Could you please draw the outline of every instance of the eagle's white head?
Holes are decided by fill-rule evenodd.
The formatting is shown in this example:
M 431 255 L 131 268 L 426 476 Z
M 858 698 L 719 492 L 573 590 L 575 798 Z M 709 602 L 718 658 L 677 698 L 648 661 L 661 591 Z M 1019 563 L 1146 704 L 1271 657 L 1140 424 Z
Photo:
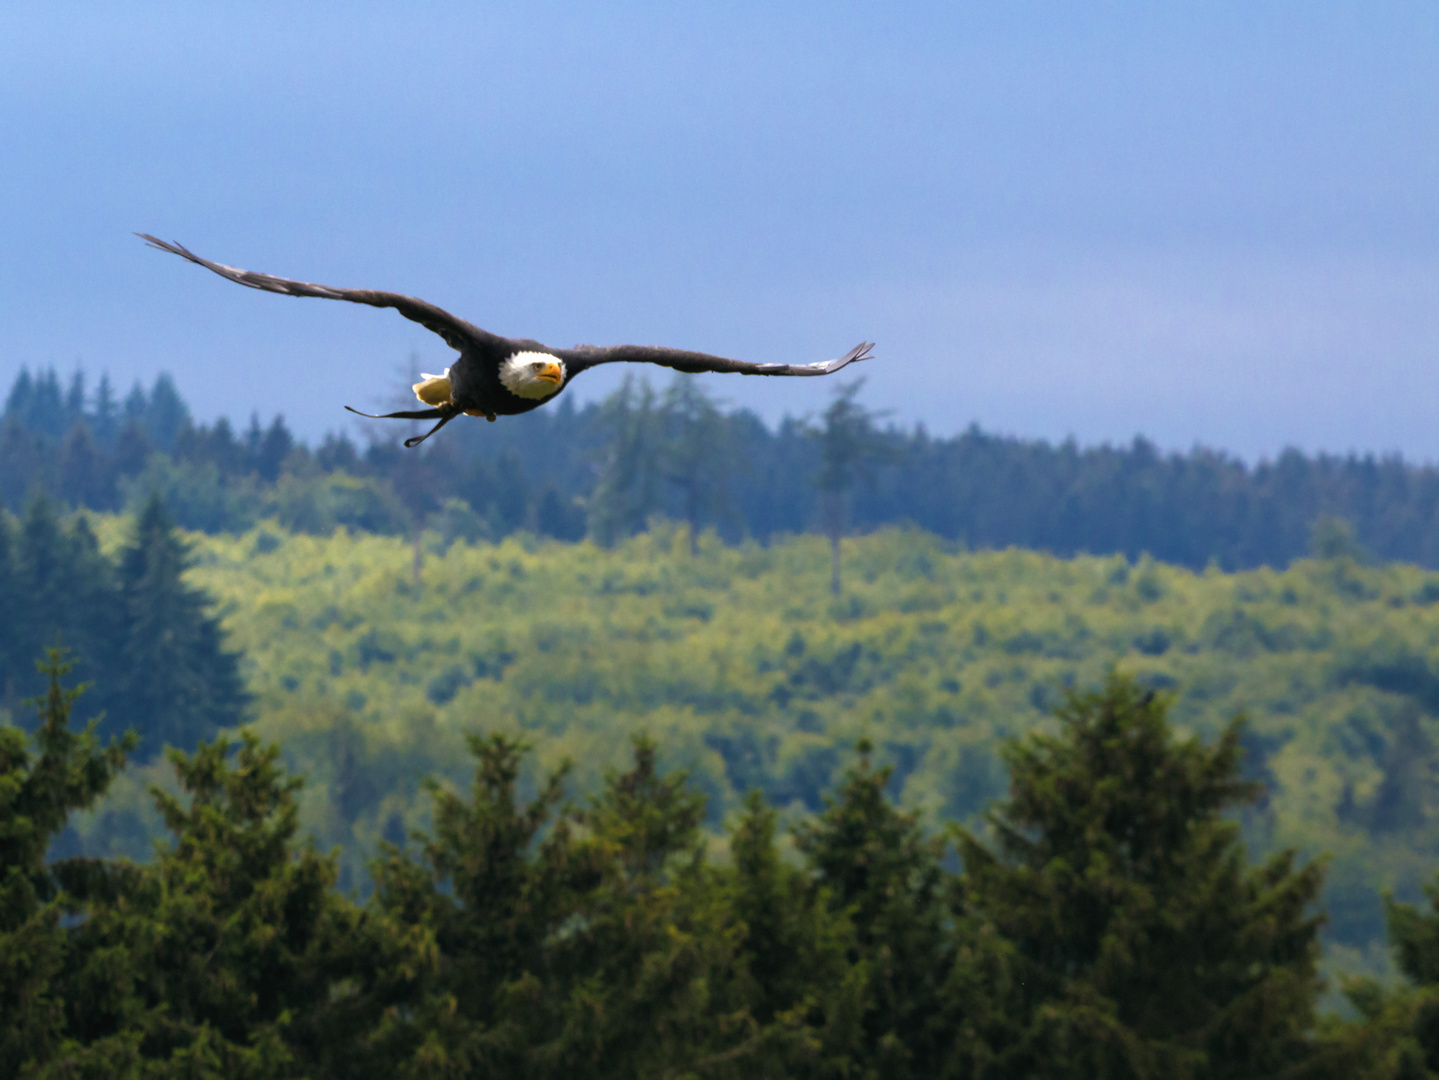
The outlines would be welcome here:
M 534 400 L 541 400 L 553 395 L 562 387 L 566 374 L 563 362 L 550 354 L 530 351 L 521 351 L 510 356 L 501 364 L 499 375 L 501 383 L 512 393 L 519 397 Z

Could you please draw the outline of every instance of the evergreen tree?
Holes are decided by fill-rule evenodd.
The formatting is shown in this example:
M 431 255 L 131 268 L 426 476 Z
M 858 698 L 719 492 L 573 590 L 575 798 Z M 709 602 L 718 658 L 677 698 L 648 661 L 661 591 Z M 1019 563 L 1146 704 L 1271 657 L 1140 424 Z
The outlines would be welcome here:
M 71 959 L 61 976 L 67 993 L 67 1036 L 49 1075 L 113 1075 L 123 1070 L 154 1077 L 288 1077 L 349 1074 L 327 1066 L 352 1060 L 361 992 L 374 989 L 368 977 L 394 948 L 370 928 L 348 902 L 334 893 L 335 861 L 297 843 L 296 778 L 286 777 L 278 764 L 279 750 L 246 733 L 237 744 L 225 739 L 201 745 L 193 756 L 169 751 L 184 797 L 152 789 L 158 807 L 175 840 L 144 868 L 114 863 L 77 881 L 76 893 L 86 917 L 72 932 Z
M 99 510 L 114 509 L 115 499 L 114 484 L 107 462 L 98 448 L 87 424 L 82 419 L 74 422 L 67 432 L 59 453 L 60 494 L 69 504 Z
M 887 446 L 873 424 L 877 416 L 857 403 L 856 398 L 865 380 L 861 379 L 839 387 L 830 406 L 824 412 L 822 426 L 811 428 L 809 434 L 819 444 L 822 466 L 814 479 L 822 495 L 822 528 L 830 540 L 832 560 L 831 590 L 837 597 L 841 592 L 841 540 L 848 528 L 848 501 L 852 490 L 859 481 L 871 478 L 873 467 L 887 457 Z
M 84 371 L 77 369 L 72 376 L 64 401 L 65 427 L 68 429 L 78 422 L 83 422 L 85 418 L 86 388 L 86 383 Z
M 121 694 L 126 714 L 149 740 L 147 750 L 153 755 L 161 745 L 187 746 L 239 721 L 247 703 L 236 655 L 224 650 L 219 624 L 206 613 L 207 597 L 183 583 L 188 556 L 158 497 L 152 497 L 138 518 L 133 542 L 119 556 L 119 585 L 125 623 Z
M 95 395 L 93 410 L 90 415 L 89 424 L 96 438 L 102 446 L 111 447 L 118 432 L 119 422 L 119 407 L 115 398 L 113 388 L 107 373 L 102 373 Z
M 295 446 L 294 439 L 285 424 L 282 417 L 277 415 L 253 448 L 252 457 L 253 467 L 263 480 L 273 483 L 278 479 L 286 460 Z
M 142 472 L 155 452 L 154 446 L 140 421 L 128 415 L 120 428 L 116 439 L 113 457 L 115 473 L 120 477 L 132 477 Z
M 144 426 L 151 438 L 159 447 L 168 452 L 173 448 L 178 434 L 190 421 L 189 410 L 180 396 L 170 375 L 162 372 L 156 379 L 146 405 L 143 417 Z
M 138 379 L 127 394 L 123 404 L 123 414 L 125 422 L 132 422 L 143 427 L 149 406 L 148 398 Z
M 1315 998 L 1318 918 L 1305 913 L 1317 897 L 1323 874 L 1314 864 L 1295 870 L 1292 853 L 1279 853 L 1257 868 L 1247 867 L 1237 825 L 1222 816 L 1256 794 L 1239 776 L 1241 720 L 1230 723 L 1214 746 L 1172 740 L 1165 700 L 1114 674 L 1100 691 L 1070 694 L 1058 712 L 1059 734 L 1031 734 L 1005 751 L 1011 774 L 1010 795 L 987 816 L 999 842 L 996 853 L 965 830 L 955 830 L 965 868 L 963 901 L 971 913 L 994 926 L 1014 950 L 1006 1033 L 992 1036 L 994 1055 L 985 1076 L 1254 1077 L 1279 1075 L 1307 1061 Z
M 637 384 L 627 376 L 621 387 L 606 399 L 600 408 L 600 421 L 609 436 L 589 500 L 589 530 L 591 538 L 602 546 L 611 546 L 623 538 L 643 529 L 650 514 L 659 508 L 661 474 L 659 468 L 659 429 L 653 391 L 646 380 Z
M 512 1029 L 517 1022 L 531 1032 L 545 1029 L 538 1015 L 509 1020 L 506 1016 L 515 987 L 550 970 L 544 955 L 547 939 L 572 911 L 572 891 L 596 873 L 585 859 L 575 860 L 568 824 L 552 820 L 561 797 L 565 768 L 547 777 L 534 800 L 521 806 L 516 796 L 523 746 L 502 736 L 468 738 L 478 762 L 471 797 L 467 802 L 433 781 L 427 786 L 434 803 L 435 835 L 421 838 L 418 863 L 390 844 L 375 865 L 375 906 L 389 921 L 433 934 L 439 961 L 411 1004 L 413 1021 L 385 1023 L 370 1039 L 395 1068 L 424 1065 L 434 1075 L 460 1075 L 481 1067 L 520 1070 L 526 1044 Z
M 1340 977 L 1342 989 L 1358 1017 L 1351 1021 L 1330 1019 L 1323 1032 L 1322 1055 L 1312 1075 L 1329 1080 L 1432 1080 L 1439 1075 L 1439 880 L 1425 887 L 1429 910 L 1384 897 L 1388 941 L 1405 984 L 1389 987 L 1371 978 Z
M 32 493 L 42 492 L 51 487 L 54 470 L 54 457 L 49 440 L 42 434 L 28 430 L 17 417 L 8 413 L 0 432 L 0 495 L 5 507 L 18 512 Z
M 27 366 L 22 366 L 10 388 L 6 399 L 5 414 L 6 420 L 14 420 L 23 425 L 28 421 L 34 388 L 34 382 Z
M 697 556 L 701 529 L 727 506 L 729 477 L 733 448 L 728 437 L 730 429 L 714 401 L 694 375 L 676 374 L 666 390 L 661 405 L 661 424 L 666 436 L 658 450 L 663 459 L 666 478 L 679 490 L 681 515 L 688 525 L 690 552 Z
M 15 557 L 13 532 L 9 516 L 0 508 L 0 707 L 13 709 L 20 682 L 20 663 L 24 655 L 25 637 L 22 615 L 24 608 L 24 598 Z
M 838 794 L 815 820 L 796 830 L 796 844 L 814 875 L 815 887 L 824 890 L 833 908 L 846 913 L 854 928 L 856 956 L 863 968 L 865 995 L 858 1044 L 853 1049 L 856 1067 L 887 1077 L 936 1077 L 954 1048 L 944 1021 L 944 987 L 955 961 L 955 941 L 949 930 L 951 919 L 941 868 L 945 841 L 925 837 L 916 816 L 896 809 L 885 795 L 893 768 L 872 766 L 872 745 L 861 739 L 859 764 L 848 772 Z
M 8 627 L 10 665 L 4 675 L 22 693 L 39 690 L 32 672 L 24 672 L 21 657 L 35 655 L 61 638 L 74 647 L 81 670 L 90 676 L 107 679 L 116 659 L 114 645 L 119 629 L 119 613 L 109 564 L 99 551 L 97 540 L 82 518 L 66 530 L 50 500 L 38 494 L 30 500 L 19 530 L 12 563 L 11 594 L 16 605 Z M 99 702 L 108 707 L 114 699 L 102 692 Z
M 17 536 L 16 565 L 24 596 L 18 625 L 21 629 L 19 654 L 33 657 L 74 625 L 80 612 L 71 585 L 71 551 L 54 503 L 48 498 L 38 493 L 29 499 Z M 27 677 L 22 683 L 26 693 L 33 693 L 37 689 Z
M 806 872 L 783 861 L 775 843 L 777 814 L 756 790 L 747 797 L 744 812 L 730 839 L 733 870 L 728 880 L 733 917 L 743 929 L 737 965 L 745 1005 L 756 1032 L 755 1046 L 746 1063 L 747 1074 L 783 1077 L 841 1073 L 850 1066 L 867 1000 L 867 966 L 850 959 L 857 942 L 847 911 L 834 911 L 829 891 L 815 887 Z
M 73 707 L 83 688 L 65 688 L 61 681 L 71 668 L 59 650 L 53 648 L 39 668 L 48 680 L 46 696 L 32 700 L 39 712 L 39 726 L 28 740 L 18 727 L 0 724 L 0 1077 L 20 1076 L 44 1066 L 55 1053 L 64 1034 L 64 1010 L 69 997 L 63 984 L 57 985 L 65 960 L 65 940 L 59 921 L 67 906 L 57 880 L 82 868 L 76 865 L 45 866 L 46 853 L 73 810 L 88 808 L 101 795 L 135 743 L 133 734 L 100 746 L 93 721 L 80 733 L 69 727 Z

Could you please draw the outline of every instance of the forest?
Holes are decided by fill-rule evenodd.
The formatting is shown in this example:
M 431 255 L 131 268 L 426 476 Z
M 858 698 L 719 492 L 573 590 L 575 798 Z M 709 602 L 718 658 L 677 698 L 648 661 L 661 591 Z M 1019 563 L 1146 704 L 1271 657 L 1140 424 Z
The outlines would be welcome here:
M 556 412 L 551 447 L 479 453 L 463 437 L 421 455 L 343 440 L 297 444 L 278 419 L 238 435 L 193 421 L 164 378 L 119 404 L 52 375 L 23 376 L 6 411 L 4 461 L 28 446 L 31 473 L 2 472 L 11 511 L 0 510 L 0 1076 L 1439 1076 L 1439 576 L 1416 557 L 1396 557 L 1382 536 L 1404 514 L 1413 514 L 1429 473 L 1397 462 L 1298 458 L 1313 515 L 1251 516 L 1244 542 L 1275 557 L 1166 559 L 1148 550 L 978 539 L 923 523 L 918 504 L 872 516 L 916 445 L 942 443 L 880 426 L 854 383 L 843 385 L 820 417 L 771 431 L 742 414 L 723 413 L 691 379 L 658 393 L 630 383 L 606 403 Z M 772 475 L 685 468 L 684 439 L 700 445 L 752 420 L 761 461 L 787 439 Z M 1090 506 L 1154 508 L 1172 494 L 1124 481 Z M 990 439 L 998 453 L 1024 452 L 1048 470 L 1064 448 Z M 1224 465 L 1261 506 L 1267 466 Z M 655 446 L 679 446 L 671 473 L 647 474 Z M 1075 452 L 1088 470 L 1138 450 Z M 480 435 L 527 438 L 521 426 L 471 425 Z
M 313 449 L 296 440 L 279 416 L 237 430 L 225 419 L 196 424 L 172 379 L 162 374 L 148 391 L 136 384 L 121 400 L 104 377 L 93 390 L 78 370 L 66 384 L 54 370 L 20 370 L 7 395 L 0 431 L 0 499 L 16 514 L 35 489 L 58 496 L 74 508 L 135 511 L 157 491 L 181 527 L 209 532 L 244 532 L 266 517 L 299 531 L 325 535 L 338 526 L 389 534 L 408 533 L 418 521 L 469 539 L 499 539 L 523 531 L 567 541 L 589 538 L 605 545 L 643 531 L 656 514 L 715 530 L 730 543 L 833 529 L 823 483 L 826 434 L 845 431 L 855 454 L 846 501 L 846 523 L 864 532 L 886 525 L 911 525 L 974 548 L 1021 547 L 1058 554 L 1142 554 L 1195 569 L 1281 567 L 1313 550 L 1316 525 L 1347 521 L 1357 545 L 1373 557 L 1439 568 L 1439 468 L 1408 464 L 1398 457 L 1307 455 L 1293 449 L 1252 465 L 1200 446 L 1186 453 L 1164 453 L 1140 437 L 1128 446 L 1081 447 L 994 435 L 973 427 L 951 438 L 895 427 L 864 406 L 858 384 L 846 383 L 822 416 L 787 419 L 771 429 L 751 412 L 724 409 L 704 376 L 677 377 L 662 389 L 634 380 L 601 402 L 575 407 L 570 400 L 495 424 L 457 423 L 413 453 L 399 448 L 392 424 L 374 427 L 376 441 L 360 449 L 345 435 L 330 435 Z
M 1403 982 L 1344 979 L 1351 1017 L 1317 1016 L 1321 865 L 1285 850 L 1251 863 L 1232 812 L 1263 799 L 1262 784 L 1242 779 L 1243 721 L 1234 718 L 1210 741 L 1176 733 L 1166 696 L 1113 673 L 1097 689 L 1065 693 L 1050 728 L 1004 742 L 1009 790 L 987 810 L 983 832 L 900 809 L 888 795 L 893 773 L 860 738 L 823 808 L 792 821 L 782 844 L 777 812 L 757 788 L 727 821 L 722 855 L 701 835 L 708 802 L 683 771 L 663 770 L 659 746 L 642 735 L 589 799 L 571 798 L 568 763 L 535 774 L 524 743 L 501 733 L 467 735 L 474 776 L 466 789 L 429 781 L 430 827 L 382 844 L 370 867 L 375 887 L 364 902 L 336 889 L 336 858 L 299 839 L 301 778 L 282 768 L 279 748 L 249 731 L 168 753 L 178 789 L 150 791 L 169 837 L 148 861 L 46 856 L 69 815 L 93 805 L 125 766 L 135 734 L 102 740 L 71 718 L 82 692 L 65 684 L 69 664 L 52 649 L 32 734 L 0 727 L 0 1075 L 35 1077 L 565 1076 L 570 1077 L 1428 1077 L 1439 1067 L 1439 885 L 1425 907 L 1386 901 L 1386 923 Z

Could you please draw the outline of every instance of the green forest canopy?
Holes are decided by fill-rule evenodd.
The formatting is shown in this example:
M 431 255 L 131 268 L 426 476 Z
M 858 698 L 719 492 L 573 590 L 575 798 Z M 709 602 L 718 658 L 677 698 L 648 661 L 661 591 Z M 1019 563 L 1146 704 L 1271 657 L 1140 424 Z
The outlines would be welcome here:
M 342 844 L 341 886 L 359 888 L 375 845 L 427 820 L 421 777 L 433 773 L 462 783 L 468 732 L 502 733 L 532 741 L 540 770 L 573 759 L 575 789 L 589 793 L 627 757 L 625 733 L 648 732 L 707 797 L 707 828 L 716 834 L 756 788 L 788 819 L 820 809 L 862 736 L 894 767 L 891 792 L 930 821 L 973 822 L 1008 786 L 998 749 L 1003 738 L 1045 728 L 1065 686 L 1096 686 L 1113 665 L 1146 687 L 1174 695 L 1171 717 L 1181 730 L 1212 738 L 1244 711 L 1245 770 L 1268 794 L 1242 817 L 1247 841 L 1257 854 L 1294 846 L 1307 857 L 1332 854 L 1324 902 L 1331 955 L 1352 968 L 1385 966 L 1378 886 L 1413 897 L 1439 854 L 1434 777 L 1439 681 L 1429 660 L 1439 639 L 1439 578 L 1411 565 L 1363 566 L 1346 555 L 1233 574 L 1090 556 L 1066 560 L 1024 551 L 964 552 L 920 531 L 890 530 L 847 541 L 845 595 L 831 597 L 826 546 L 820 537 L 728 547 L 709 536 L 694 558 L 683 529 L 663 525 L 608 550 L 515 537 L 497 545 L 424 536 L 418 584 L 415 547 L 398 539 L 338 532 L 329 538 L 285 533 L 272 525 L 237 536 L 192 536 L 195 564 L 187 580 L 215 597 L 232 648 L 240 649 L 257 731 L 282 745 L 289 766 L 308 775 L 299 814 L 321 845 Z M 122 773 L 101 809 L 76 819 L 65 850 L 144 855 L 159 826 L 143 789 L 169 774 L 158 764 Z M 95 518 L 102 548 L 125 543 L 129 526 L 120 518 Z
M 492 425 L 460 421 L 413 453 L 397 445 L 405 424 L 363 428 L 375 441 L 361 450 L 346 437 L 330 435 L 313 448 L 295 439 L 282 419 L 196 423 L 169 375 L 118 398 L 104 378 L 93 389 L 80 371 L 64 386 L 53 369 L 33 374 L 22 367 L 11 387 L 0 422 L 0 500 L 17 514 L 35 489 L 92 510 L 138 509 L 157 491 L 179 525 L 209 532 L 244 532 L 269 516 L 296 531 L 327 535 L 337 527 L 398 535 L 422 520 L 450 536 L 496 539 L 524 530 L 570 542 L 588 537 L 606 545 L 644 530 L 652 514 L 713 526 L 730 542 L 814 531 L 846 520 L 861 531 L 908 523 L 975 548 L 1019 546 L 1065 555 L 1123 553 L 1202 569 L 1212 561 L 1227 569 L 1285 565 L 1320 545 L 1357 541 L 1377 557 L 1439 567 L 1439 469 L 1392 456 L 1307 454 L 1288 448 L 1272 460 L 1248 464 L 1208 448 L 1166 454 L 1140 436 L 1127 446 L 1080 446 L 1001 436 L 975 428 L 947 436 L 883 425 L 851 383 L 835 381 L 836 395 L 819 416 L 767 425 L 751 412 L 720 408 L 723 379 L 681 375 L 659 391 L 642 381 L 629 381 L 604 401 L 575 408 L 572 399 Z M 837 506 L 832 497 L 835 420 L 847 421 L 847 442 L 867 459 L 843 470 L 862 478 Z M 1353 539 L 1319 528 L 1335 518 L 1349 522 Z
M 867 739 L 822 810 L 792 823 L 795 859 L 781 857 L 775 812 L 756 789 L 730 826 L 728 856 L 714 859 L 699 831 L 706 803 L 681 772 L 663 770 L 653 741 L 634 739 L 631 760 L 582 803 L 567 800 L 565 767 L 522 786 L 524 746 L 500 733 L 466 739 L 477 766 L 468 792 L 429 783 L 433 827 L 383 847 L 371 866 L 377 888 L 363 905 L 336 890 L 336 859 L 299 840 L 297 794 L 305 786 L 253 732 L 169 754 L 178 790 L 151 792 L 169 838 L 149 862 L 45 857 L 68 816 L 93 804 L 123 765 L 134 736 L 104 745 L 69 722 L 76 695 L 54 650 L 34 736 L 0 725 L 0 1077 L 230 1078 L 515 1076 L 639 1080 L 686 1077 L 1174 1080 L 1287 1077 L 1314 1080 L 1425 1080 L 1439 1073 L 1439 886 L 1430 890 L 1430 910 L 1387 901 L 1384 916 L 1404 982 L 1343 981 L 1353 1018 L 1316 1017 L 1320 866 L 1283 851 L 1251 865 L 1231 813 L 1260 792 L 1240 775 L 1242 722 L 1232 719 L 1212 741 L 1176 736 L 1165 699 L 1114 673 L 1095 691 L 1066 693 L 1052 729 L 1005 741 L 1011 788 L 986 817 L 991 838 L 961 827 L 933 837 L 887 795 L 893 767 L 875 768 Z M 963 858 L 962 874 L 946 864 L 951 845 Z

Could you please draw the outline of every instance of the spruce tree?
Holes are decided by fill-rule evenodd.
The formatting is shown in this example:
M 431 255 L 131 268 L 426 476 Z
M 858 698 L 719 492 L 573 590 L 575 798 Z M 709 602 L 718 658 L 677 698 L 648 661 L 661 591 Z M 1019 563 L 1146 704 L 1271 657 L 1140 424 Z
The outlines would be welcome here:
M 23 656 L 24 638 L 21 617 L 24 602 L 18 570 L 15 559 L 13 536 L 9 515 L 0 507 L 0 707 L 13 708 L 20 683 L 20 662 Z
M 27 660 L 58 641 L 74 624 L 79 611 L 71 579 L 71 550 L 55 505 L 48 497 L 38 493 L 31 496 L 19 526 L 16 548 L 16 563 L 22 602 L 15 625 L 19 632 L 16 679 L 22 693 L 36 693 L 39 688 L 33 669 L 26 673 Z
M 1013 947 L 1008 1030 L 994 1037 L 987 1077 L 1261 1077 L 1296 1068 L 1310 1056 L 1320 918 L 1309 913 L 1323 880 L 1318 865 L 1295 868 L 1293 852 L 1281 852 L 1257 867 L 1248 866 L 1237 825 L 1223 815 L 1255 797 L 1255 787 L 1240 780 L 1242 721 L 1231 722 L 1214 745 L 1175 741 L 1167 720 L 1168 702 L 1114 674 L 1100 691 L 1070 694 L 1057 712 L 1058 734 L 1034 733 L 1007 748 L 1011 793 L 988 816 L 998 842 L 994 851 L 969 832 L 956 830 L 965 870 L 963 896 L 969 911 L 992 926 Z
M 823 425 L 808 428 L 807 433 L 820 447 L 821 467 L 814 479 L 821 492 L 822 529 L 830 540 L 832 561 L 831 590 L 837 597 L 841 592 L 841 541 L 848 528 L 850 494 L 857 483 L 871 478 L 873 467 L 889 457 L 889 449 L 875 425 L 877 415 L 859 404 L 856 399 L 865 380 L 859 379 L 837 388 L 833 401 L 823 414 Z
M 151 498 L 139 516 L 132 544 L 121 553 L 118 571 L 124 620 L 122 705 L 127 721 L 138 727 L 147 739 L 146 751 L 152 755 L 163 745 L 190 746 L 239 721 L 248 701 L 239 672 L 238 656 L 225 650 L 217 621 L 206 612 L 208 598 L 182 581 L 189 556 L 157 496 Z
M 65 962 L 65 941 L 59 920 L 66 906 L 60 894 L 60 881 L 78 865 L 46 866 L 46 854 L 72 811 L 89 807 L 101 795 L 135 743 L 133 734 L 100 746 L 93 721 L 80 733 L 69 727 L 73 707 L 83 688 L 66 688 L 61 681 L 71 668 L 59 650 L 52 649 L 39 669 L 49 682 L 45 696 L 32 700 L 39 713 L 39 725 L 29 740 L 18 727 L 0 724 L 0 1077 L 16 1076 L 45 1066 L 64 1037 L 65 987 L 55 984 Z
M 661 424 L 666 436 L 656 449 L 663 460 L 666 478 L 680 491 L 680 514 L 688 525 L 690 553 L 698 556 L 700 532 L 728 505 L 728 482 L 734 453 L 729 437 L 730 428 L 715 402 L 695 375 L 676 374 L 664 394 L 661 407 Z
M 855 958 L 855 931 L 846 911 L 833 909 L 827 888 L 815 888 L 808 872 L 783 860 L 776 844 L 777 814 L 758 791 L 751 791 L 731 839 L 732 871 L 727 877 L 729 907 L 743 934 L 738 946 L 738 996 L 755 1028 L 755 1046 L 745 1062 L 747 1075 L 784 1077 L 838 1074 L 851 1067 L 867 999 L 867 966 Z
M 871 743 L 859 741 L 860 762 L 848 771 L 839 791 L 815 820 L 803 824 L 795 833 L 796 844 L 814 876 L 814 887 L 824 891 L 832 908 L 845 913 L 853 926 L 855 956 L 864 969 L 864 1004 L 853 1052 L 857 1069 L 895 1078 L 937 1076 L 953 1047 L 944 1019 L 944 986 L 955 960 L 954 939 L 947 929 L 951 920 L 941 864 L 946 847 L 942 839 L 925 837 L 917 816 L 895 807 L 886 795 L 893 768 L 873 766 Z
M 598 422 L 608 435 L 588 503 L 589 535 L 597 544 L 608 547 L 643 529 L 650 513 L 659 508 L 661 476 L 659 466 L 659 425 L 654 393 L 647 380 L 636 383 L 628 375 L 620 388 L 606 398 L 600 407 Z
M 363 920 L 353 906 L 335 892 L 335 859 L 298 842 L 297 780 L 278 765 L 279 751 L 246 731 L 237 743 L 224 738 L 201 744 L 193 755 L 170 750 L 182 794 L 151 790 L 174 841 L 143 867 L 118 862 L 96 868 L 78 895 L 85 918 L 73 928 L 69 962 L 60 976 L 67 1000 L 66 1037 L 50 1069 L 55 1076 L 132 1074 L 159 1078 L 218 1077 L 283 1078 L 351 1075 L 358 1032 L 375 1018 L 356 1018 L 357 1008 L 392 947 Z
M 1428 910 L 1385 896 L 1385 913 L 1389 943 L 1405 984 L 1386 986 L 1371 978 L 1341 978 L 1341 986 L 1359 1018 L 1353 1022 L 1330 1022 L 1325 1032 L 1322 1076 L 1361 1080 L 1432 1080 L 1439 1075 L 1439 879 L 1424 888 Z

